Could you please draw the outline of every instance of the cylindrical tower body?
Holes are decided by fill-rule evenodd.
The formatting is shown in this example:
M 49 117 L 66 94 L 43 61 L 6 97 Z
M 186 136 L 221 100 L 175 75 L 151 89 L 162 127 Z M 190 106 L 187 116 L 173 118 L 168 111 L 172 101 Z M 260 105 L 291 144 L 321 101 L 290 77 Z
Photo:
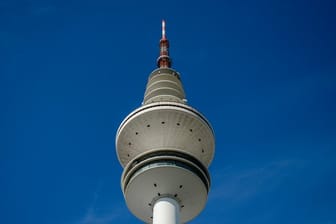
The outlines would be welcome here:
M 142 106 L 130 113 L 121 124 L 116 134 L 116 146 L 118 158 L 124 169 L 121 180 L 122 189 L 129 210 L 137 217 L 146 223 L 165 224 L 164 220 L 171 220 L 166 224 L 179 223 L 184 223 L 194 218 L 201 212 L 205 205 L 210 187 L 210 177 L 208 171 L 208 167 L 213 159 L 215 143 L 213 130 L 204 116 L 193 108 L 187 105 L 184 92 L 179 73 L 172 69 L 168 52 L 168 41 L 163 34 L 160 44 L 161 53 L 158 59 L 158 68 L 150 74 L 147 85 Z
M 153 224 L 179 224 L 179 205 L 175 199 L 169 198 L 164 197 L 157 200 L 154 205 L 153 210 Z

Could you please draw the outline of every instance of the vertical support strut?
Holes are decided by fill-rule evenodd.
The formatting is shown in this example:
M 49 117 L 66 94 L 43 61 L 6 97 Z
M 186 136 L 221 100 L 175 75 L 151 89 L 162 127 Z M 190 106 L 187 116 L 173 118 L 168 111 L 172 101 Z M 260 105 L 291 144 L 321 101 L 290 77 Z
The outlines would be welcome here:
M 153 212 L 153 224 L 180 224 L 179 215 L 180 211 L 179 210 L 179 205 L 177 201 L 172 198 L 166 197 L 157 200 L 154 205 Z

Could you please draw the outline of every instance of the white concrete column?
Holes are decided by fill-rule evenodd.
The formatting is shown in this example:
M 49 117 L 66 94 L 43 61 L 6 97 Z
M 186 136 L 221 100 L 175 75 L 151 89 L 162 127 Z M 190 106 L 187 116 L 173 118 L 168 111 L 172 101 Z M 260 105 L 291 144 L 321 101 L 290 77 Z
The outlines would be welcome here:
M 154 205 L 153 210 L 153 224 L 180 224 L 179 215 L 179 205 L 177 201 L 172 198 L 166 197 L 157 200 Z

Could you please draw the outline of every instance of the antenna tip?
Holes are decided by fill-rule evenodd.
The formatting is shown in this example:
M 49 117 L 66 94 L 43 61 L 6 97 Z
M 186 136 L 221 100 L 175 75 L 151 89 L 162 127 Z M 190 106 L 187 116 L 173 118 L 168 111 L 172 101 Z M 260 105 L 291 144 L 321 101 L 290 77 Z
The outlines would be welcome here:
M 162 39 L 165 39 L 166 38 L 165 33 L 165 20 L 162 20 Z

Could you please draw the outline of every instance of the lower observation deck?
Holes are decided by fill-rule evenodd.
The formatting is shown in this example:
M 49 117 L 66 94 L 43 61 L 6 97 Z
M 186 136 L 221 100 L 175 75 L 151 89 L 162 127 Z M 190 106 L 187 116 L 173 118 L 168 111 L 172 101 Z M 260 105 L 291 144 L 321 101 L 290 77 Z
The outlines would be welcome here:
M 206 167 L 203 166 L 201 162 L 189 155 L 176 151 L 161 151 L 157 153 L 153 152 L 141 155 L 130 162 L 125 168 L 122 177 L 122 188 L 128 208 L 140 219 L 151 224 L 154 204 L 161 198 L 172 198 L 179 204 L 180 216 L 180 221 L 183 223 L 189 221 L 200 213 L 206 204 L 208 192 L 210 185 L 210 178 Z

